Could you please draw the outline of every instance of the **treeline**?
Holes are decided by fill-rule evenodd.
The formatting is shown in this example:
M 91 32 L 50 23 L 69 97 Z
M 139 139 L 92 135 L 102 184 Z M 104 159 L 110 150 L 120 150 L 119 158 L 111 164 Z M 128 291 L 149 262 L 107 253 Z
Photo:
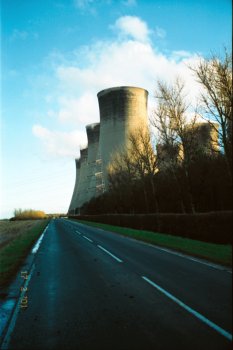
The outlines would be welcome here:
M 204 158 L 192 163 L 189 169 L 189 182 L 188 184 L 183 167 L 177 168 L 176 177 L 172 176 L 169 172 L 161 171 L 151 177 L 147 176 L 143 180 L 131 181 L 123 183 L 119 182 L 112 186 L 109 191 L 96 198 L 94 198 L 88 203 L 83 206 L 81 213 L 86 214 L 125 213 L 133 214 L 140 213 L 183 213 L 202 212 L 232 210 L 232 186 L 229 180 L 226 163 L 223 156 L 220 154 L 214 158 Z M 156 195 L 153 191 L 156 186 Z M 192 203 L 190 203 L 190 195 L 192 198 Z
M 175 213 L 164 214 L 117 214 L 87 215 L 73 216 L 73 218 L 80 220 L 90 221 L 107 224 L 141 230 L 170 234 L 171 235 L 219 244 L 232 244 L 232 212 L 226 211 L 220 211 L 222 212 L 217 212 L 189 214 L 173 214 Z
M 10 219 L 13 220 L 26 220 L 43 219 L 48 219 L 47 214 L 45 214 L 45 212 L 38 210 L 28 209 L 24 210 L 20 209 L 15 209 L 14 212 L 14 217 Z
M 28 209 L 24 210 L 20 208 L 21 209 L 15 209 L 14 212 L 14 218 L 13 216 L 10 220 L 14 221 L 15 220 L 32 220 L 47 219 L 54 218 L 65 217 L 66 215 L 67 214 L 57 213 L 47 214 L 43 211 L 31 209 Z
M 187 102 L 184 83 L 178 78 L 170 85 L 159 80 L 155 93 L 157 103 L 150 120 L 153 132 L 146 130 L 140 130 L 129 136 L 129 144 L 127 150 L 114 154 L 108 170 L 110 184 L 108 190 L 98 197 L 85 204 L 77 213 L 88 214 L 127 213 L 131 214 L 144 213 L 191 213 L 232 210 L 232 66 L 231 55 L 225 50 L 223 57 L 212 56 L 209 60 L 201 60 L 195 68 L 191 68 L 199 81 L 202 92 L 199 105 L 193 106 Z

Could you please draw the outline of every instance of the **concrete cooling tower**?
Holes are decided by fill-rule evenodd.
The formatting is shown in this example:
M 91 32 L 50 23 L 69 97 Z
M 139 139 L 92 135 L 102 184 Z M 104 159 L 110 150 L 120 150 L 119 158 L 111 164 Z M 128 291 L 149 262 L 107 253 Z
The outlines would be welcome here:
M 148 93 L 145 89 L 134 87 L 122 86 L 124 87 L 114 87 L 100 91 L 97 95 L 99 104 L 100 116 L 100 132 L 99 145 L 100 149 L 99 158 L 101 159 L 102 181 L 103 190 L 108 188 L 108 184 L 107 169 L 115 152 L 126 149 L 129 144 L 129 135 L 137 130 L 147 128 L 148 126 L 147 103 Z
M 88 184 L 87 191 L 87 199 L 88 201 L 92 198 L 96 196 L 97 177 L 99 172 L 98 161 L 99 144 L 100 124 L 101 123 L 94 123 L 86 126 L 87 137 L 88 141 L 88 151 L 87 164 L 88 162 L 87 177 Z
M 75 184 L 71 201 L 70 206 L 68 212 L 71 214 L 75 214 L 76 203 L 77 199 L 78 189 L 78 185 L 80 177 L 80 159 L 75 159 L 76 169 L 76 177 Z
M 197 155 L 203 154 L 211 156 L 216 155 L 219 150 L 218 133 L 218 124 L 214 123 L 210 124 L 206 122 L 201 123 L 197 123 L 194 125 L 189 125 L 185 134 L 187 146 L 192 155 Z M 157 150 L 157 156 L 158 166 L 159 170 L 166 170 L 171 167 L 174 161 L 182 162 L 184 159 L 184 152 L 182 144 L 175 145 L 174 147 L 169 147 L 165 145 L 161 144 L 157 144 L 156 148 Z
M 76 190 L 76 196 L 74 200 L 74 204 L 76 209 L 81 207 L 88 199 L 87 195 L 88 181 L 88 176 L 87 178 L 88 172 L 88 165 L 87 161 L 88 155 L 88 148 L 85 148 L 80 150 L 81 157 L 80 160 L 80 169 L 78 186 Z
M 162 144 L 158 144 L 156 145 L 157 155 L 157 164 L 159 171 L 163 170 L 164 171 L 168 170 L 171 166 L 174 166 L 174 163 L 179 162 L 181 161 L 183 152 L 182 151 L 181 145 L 178 144 L 173 146 L 169 145 L 169 146 Z
M 218 132 L 218 127 L 220 126 L 216 123 L 212 123 L 212 124 L 205 122 L 201 123 L 196 123 L 196 125 L 195 126 L 191 128 L 190 133 L 188 130 L 187 132 L 187 136 L 191 139 L 192 137 L 191 144 L 194 152 L 204 153 L 205 154 L 212 155 L 217 154 L 215 153 L 219 151 Z

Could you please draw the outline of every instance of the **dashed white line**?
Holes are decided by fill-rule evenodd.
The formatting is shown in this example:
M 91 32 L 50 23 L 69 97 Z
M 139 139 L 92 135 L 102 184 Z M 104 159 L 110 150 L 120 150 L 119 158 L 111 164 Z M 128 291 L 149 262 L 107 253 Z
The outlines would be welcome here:
M 212 268 L 232 274 L 232 270 L 229 268 L 228 267 L 209 262 L 201 259 L 190 256 L 184 253 L 177 252 L 171 249 L 154 245 L 155 244 L 147 243 L 149 242 L 140 241 L 132 237 L 128 236 L 124 236 L 124 237 L 137 243 L 152 247 L 152 248 L 163 251 L 170 254 L 176 255 L 182 258 L 183 258 L 208 266 Z M 106 229 L 102 229 L 97 227 L 92 227 L 94 228 L 98 231 L 105 232 L 111 232 Z M 80 227 L 82 225 L 84 228 L 89 225 L 87 225 L 79 223 Z
M 93 243 L 93 241 L 87 237 L 83 235 L 83 239 L 84 238 L 89 241 Z
M 80 232 L 76 230 L 75 232 L 79 234 L 80 236 L 81 234 L 81 232 Z
M 117 261 L 121 263 L 122 261 L 123 263 L 123 261 L 107 250 L 101 246 L 99 245 L 96 246 L 108 254 Z
M 164 294 L 169 298 L 182 307 L 187 311 L 193 315 L 213 329 L 229 340 L 232 341 L 232 334 L 228 332 L 211 321 L 201 314 L 190 307 L 174 296 L 149 279 L 147 277 L 143 276 L 142 275 L 142 279 L 143 279 L 148 283 Z

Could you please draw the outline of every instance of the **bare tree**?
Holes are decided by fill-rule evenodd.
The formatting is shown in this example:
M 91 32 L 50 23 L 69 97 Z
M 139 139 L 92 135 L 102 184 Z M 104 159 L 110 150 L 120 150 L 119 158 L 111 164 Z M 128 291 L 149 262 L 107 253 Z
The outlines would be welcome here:
M 120 184 L 125 184 L 132 185 L 135 181 L 140 180 L 143 186 L 144 196 L 146 207 L 146 211 L 149 211 L 149 202 L 148 198 L 149 196 L 146 185 L 149 179 L 151 190 L 153 197 L 154 209 L 157 213 L 159 210 L 158 202 L 156 194 L 156 188 L 154 180 L 154 176 L 157 171 L 157 169 L 155 153 L 152 146 L 150 134 L 148 129 L 138 129 L 128 135 L 128 145 L 124 151 L 116 152 L 112 158 L 108 170 L 109 178 L 113 188 Z
M 185 88 L 184 82 L 177 78 L 172 85 L 168 85 L 164 82 L 158 81 L 158 85 L 155 93 L 155 97 L 157 101 L 157 105 L 152 116 L 151 121 L 152 125 L 157 129 L 159 142 L 162 152 L 157 152 L 158 160 L 159 163 L 165 165 L 166 169 L 170 171 L 176 180 L 179 186 L 181 187 L 177 175 L 177 168 L 182 166 L 187 184 L 187 188 L 191 212 L 195 211 L 191 190 L 189 171 L 189 166 L 195 152 L 194 147 L 196 121 L 197 115 L 195 110 L 192 118 L 188 120 L 187 116 L 190 106 L 186 101 Z M 161 158 L 162 154 L 166 159 L 165 163 Z M 181 204 L 184 209 L 184 206 L 181 198 Z
M 225 49 L 224 56 L 220 57 L 216 55 L 212 55 L 209 59 L 202 59 L 196 67 L 189 67 L 195 74 L 199 82 L 205 90 L 201 95 L 201 99 L 203 104 L 203 114 L 206 119 L 219 134 L 219 141 L 224 150 L 225 156 L 229 171 L 230 177 L 232 181 L 232 54 Z
M 152 193 L 154 206 L 153 210 L 156 212 L 159 212 L 159 207 L 157 195 L 157 191 L 155 181 L 155 175 L 158 170 L 157 161 L 151 140 L 152 139 L 150 133 L 148 129 L 140 129 L 129 135 L 129 153 L 133 160 L 133 167 L 135 168 L 135 172 L 137 173 L 143 184 L 144 192 L 144 196 L 147 203 L 147 207 L 149 207 L 148 202 L 148 196 L 146 186 L 147 179 L 149 181 Z

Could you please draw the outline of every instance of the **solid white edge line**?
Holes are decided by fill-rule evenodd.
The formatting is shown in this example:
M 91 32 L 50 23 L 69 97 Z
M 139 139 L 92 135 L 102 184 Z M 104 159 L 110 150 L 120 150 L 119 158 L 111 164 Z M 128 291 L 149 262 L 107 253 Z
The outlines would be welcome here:
M 117 257 L 107 250 L 101 246 L 99 245 L 96 246 L 108 254 L 112 257 L 117 261 L 121 263 L 122 262 L 124 262 L 122 260 Z
M 49 225 L 49 223 L 44 230 L 40 237 L 35 244 L 31 251 L 32 255 L 33 254 L 37 253 L 38 250 L 45 234 L 47 232 Z
M 89 241 L 93 243 L 93 241 L 87 237 L 83 235 L 83 239 L 84 238 Z
M 180 257 L 196 262 L 213 268 L 218 270 L 227 272 L 228 273 L 232 274 L 232 271 L 230 270 L 225 266 L 218 265 L 210 262 L 204 261 L 194 257 L 189 256 L 184 253 L 180 253 L 172 250 L 168 248 L 156 246 L 145 242 L 142 242 L 154 248 Z
M 37 241 L 32 250 L 31 251 L 32 254 L 36 254 L 36 252 L 37 252 L 39 248 L 43 238 L 46 231 L 47 230 L 45 230 Z
M 24 290 L 21 293 L 18 301 L 13 314 L 9 325 L 6 334 L 2 343 L 1 350 L 7 350 L 11 339 L 11 336 L 13 332 L 16 322 L 17 318 L 20 308 L 20 303 L 24 296 L 26 292 L 25 289 L 27 289 L 29 283 L 35 268 L 35 264 L 34 263 L 31 269 L 30 274 L 28 277 L 28 278 L 23 286 Z
M 174 296 L 149 279 L 147 277 L 143 276 L 141 276 L 142 278 L 143 279 L 158 290 L 164 294 L 169 298 L 185 309 L 187 311 L 196 317 L 203 322 L 216 331 L 229 340 L 232 341 L 232 334 L 223 329 L 211 321 L 201 314 L 190 307 Z

